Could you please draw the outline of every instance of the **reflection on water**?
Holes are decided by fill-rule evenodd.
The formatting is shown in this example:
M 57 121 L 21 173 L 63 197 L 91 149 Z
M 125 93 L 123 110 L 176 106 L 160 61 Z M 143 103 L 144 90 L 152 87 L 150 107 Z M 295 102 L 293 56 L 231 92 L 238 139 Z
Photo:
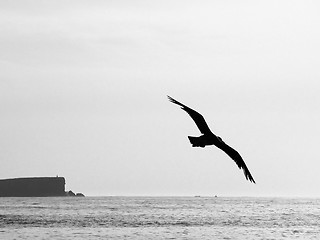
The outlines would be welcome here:
M 0 233 L 1 239 L 114 239 L 231 239 L 290 239 L 294 238 L 309 239 L 320 239 L 320 200 L 316 199 L 257 198 L 232 198 L 156 197 L 111 197 L 61 198 L 53 197 L 51 198 L 0 198 Z

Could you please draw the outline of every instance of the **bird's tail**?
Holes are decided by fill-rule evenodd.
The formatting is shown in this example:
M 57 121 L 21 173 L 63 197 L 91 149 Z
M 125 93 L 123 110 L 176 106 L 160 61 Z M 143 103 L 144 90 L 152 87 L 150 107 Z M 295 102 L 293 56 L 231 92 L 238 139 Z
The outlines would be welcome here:
M 190 142 L 192 145 L 192 147 L 203 147 L 201 148 L 205 147 L 205 145 L 200 137 L 198 137 L 188 136 L 188 138 Z

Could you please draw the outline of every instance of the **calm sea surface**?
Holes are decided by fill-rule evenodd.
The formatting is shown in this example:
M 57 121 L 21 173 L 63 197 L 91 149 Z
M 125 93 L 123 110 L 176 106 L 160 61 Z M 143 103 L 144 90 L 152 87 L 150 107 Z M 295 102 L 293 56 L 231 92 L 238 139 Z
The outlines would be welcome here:
M 96 197 L 74 198 L 70 197 L 58 198 L 0 198 L 0 239 L 127 239 L 256 239 L 320 239 L 320 199 L 259 198 L 226 198 L 220 197 L 216 198 L 196 197 Z

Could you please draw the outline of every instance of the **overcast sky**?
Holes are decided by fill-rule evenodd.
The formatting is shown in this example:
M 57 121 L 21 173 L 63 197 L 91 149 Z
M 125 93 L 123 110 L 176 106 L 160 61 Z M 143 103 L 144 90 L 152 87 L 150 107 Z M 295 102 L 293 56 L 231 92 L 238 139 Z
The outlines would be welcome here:
M 234 1 L 39 1 L 21 1 L 0 1 L 0 178 L 43 176 L 65 176 L 66 188 L 89 195 L 165 195 L 276 196 L 320 197 L 320 154 L 319 150 L 320 134 L 320 70 L 319 66 L 320 46 L 320 4 L 316 1 Z M 190 117 L 176 105 L 168 102 L 166 94 L 202 113 L 212 131 L 241 154 L 257 184 L 246 181 L 242 172 L 226 154 L 213 146 L 204 148 L 192 148 L 186 136 L 199 136 L 200 132 Z

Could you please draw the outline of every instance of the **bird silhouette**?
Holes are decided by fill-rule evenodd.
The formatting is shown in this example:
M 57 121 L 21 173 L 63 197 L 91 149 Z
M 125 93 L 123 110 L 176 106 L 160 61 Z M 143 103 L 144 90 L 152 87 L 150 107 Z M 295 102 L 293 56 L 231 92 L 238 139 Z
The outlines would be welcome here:
M 186 111 L 196 124 L 202 135 L 198 137 L 188 136 L 188 138 L 193 147 L 201 147 L 203 148 L 208 145 L 214 145 L 223 151 L 236 163 L 239 168 L 243 170 L 246 179 L 254 183 L 256 183 L 252 176 L 244 161 L 238 152 L 234 149 L 228 145 L 218 136 L 212 133 L 207 124 L 204 118 L 201 114 L 181 103 L 169 96 L 167 96 L 170 102 L 178 105 L 185 111 Z

